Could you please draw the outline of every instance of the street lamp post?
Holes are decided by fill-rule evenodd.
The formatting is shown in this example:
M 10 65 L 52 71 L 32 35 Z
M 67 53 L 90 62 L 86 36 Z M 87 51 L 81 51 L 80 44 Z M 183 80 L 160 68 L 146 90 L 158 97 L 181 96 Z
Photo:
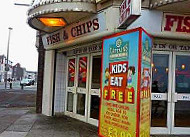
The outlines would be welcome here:
M 7 87 L 7 82 L 9 67 L 9 48 L 10 38 L 11 30 L 14 29 L 10 27 L 8 28 L 9 30 L 8 40 L 7 51 L 7 60 L 5 66 L 5 90 Z

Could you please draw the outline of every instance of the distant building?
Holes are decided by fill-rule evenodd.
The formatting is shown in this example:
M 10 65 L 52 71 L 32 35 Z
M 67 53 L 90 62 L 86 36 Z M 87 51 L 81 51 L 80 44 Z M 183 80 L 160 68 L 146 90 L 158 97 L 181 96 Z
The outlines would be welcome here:
M 17 80 L 21 80 L 23 77 L 24 71 L 20 64 L 21 63 L 17 63 L 17 64 L 13 66 L 13 74 L 12 74 L 14 79 Z
M 4 82 L 4 81 L 6 77 L 6 70 L 5 67 L 6 69 L 7 60 L 6 56 L 4 55 L 0 55 L 0 82 Z M 7 79 L 10 78 L 12 78 L 13 66 L 12 67 L 13 62 L 9 60 L 8 63 L 8 67 L 7 68 L 9 68 L 7 72 Z
M 13 66 L 13 74 L 12 75 L 15 80 L 21 80 L 25 78 L 34 79 L 36 82 L 37 72 L 31 71 L 27 71 L 26 68 L 22 68 L 20 64 L 21 63 L 17 63 L 17 64 Z

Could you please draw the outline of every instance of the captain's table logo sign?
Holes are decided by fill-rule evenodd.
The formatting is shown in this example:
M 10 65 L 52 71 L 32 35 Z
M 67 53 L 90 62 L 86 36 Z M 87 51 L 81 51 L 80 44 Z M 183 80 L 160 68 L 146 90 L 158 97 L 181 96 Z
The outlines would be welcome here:
M 190 15 L 182 15 L 178 14 L 164 13 L 163 17 L 162 30 L 164 32 L 171 32 L 186 33 L 190 33 Z
M 118 38 L 116 41 L 115 45 L 110 45 L 109 56 L 110 56 L 110 60 L 116 58 L 128 57 L 128 52 L 129 42 L 128 41 L 124 42 L 121 38 Z
M 101 97 L 99 123 L 99 136 L 102 137 L 150 137 L 150 72 L 151 64 L 150 66 L 151 44 L 151 39 L 148 34 L 141 28 L 136 29 L 127 31 L 115 34 L 111 36 L 104 38 L 103 42 L 102 51 L 102 59 L 101 82 Z

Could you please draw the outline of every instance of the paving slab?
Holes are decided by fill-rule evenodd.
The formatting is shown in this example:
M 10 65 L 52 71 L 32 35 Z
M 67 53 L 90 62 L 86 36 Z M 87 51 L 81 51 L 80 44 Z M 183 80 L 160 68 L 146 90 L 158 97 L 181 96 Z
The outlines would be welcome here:
M 1 135 L 0 133 L 0 137 L 25 137 L 27 134 L 27 132 L 22 132 L 8 131 L 4 131 Z
M 29 132 L 26 137 L 65 137 L 98 137 L 97 133 L 98 129 L 97 131 L 98 128 L 94 126 L 88 124 L 66 116 L 58 117 L 47 117 L 42 115 L 38 115 L 39 118 L 36 121 Z
M 11 126 L 6 129 L 8 131 L 14 131 L 27 132 L 31 130 L 29 129 L 31 129 L 33 125 L 36 120 L 37 117 L 36 114 L 26 114 L 28 115 L 24 115 L 22 116 L 14 122 Z
M 51 117 L 45 116 L 41 114 L 30 113 L 28 109 L 14 108 L 8 108 L 4 109 L 0 109 L 0 137 L 98 137 L 98 129 L 97 127 L 66 116 L 56 117 Z M 184 135 L 186 136 L 180 135 L 153 135 L 150 137 L 190 137 L 190 135 Z
M 1 133 L 6 130 L 11 126 L 12 126 L 14 122 L 18 120 L 18 119 L 29 111 L 28 109 L 14 108 L 8 109 L 10 108 L 1 108 L 0 111 L 0 133 Z
M 26 136 L 27 137 L 53 137 L 54 133 L 54 130 L 33 130 L 29 132 Z

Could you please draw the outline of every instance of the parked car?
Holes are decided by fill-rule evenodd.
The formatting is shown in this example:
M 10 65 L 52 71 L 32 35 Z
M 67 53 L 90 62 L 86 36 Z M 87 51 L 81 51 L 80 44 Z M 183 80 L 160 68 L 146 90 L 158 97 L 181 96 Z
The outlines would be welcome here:
M 32 85 L 34 85 L 35 81 L 34 79 L 30 79 L 31 86 Z
M 23 86 L 27 86 L 34 85 L 34 80 L 30 79 L 23 79 L 22 81 L 21 79 L 20 85 Z

